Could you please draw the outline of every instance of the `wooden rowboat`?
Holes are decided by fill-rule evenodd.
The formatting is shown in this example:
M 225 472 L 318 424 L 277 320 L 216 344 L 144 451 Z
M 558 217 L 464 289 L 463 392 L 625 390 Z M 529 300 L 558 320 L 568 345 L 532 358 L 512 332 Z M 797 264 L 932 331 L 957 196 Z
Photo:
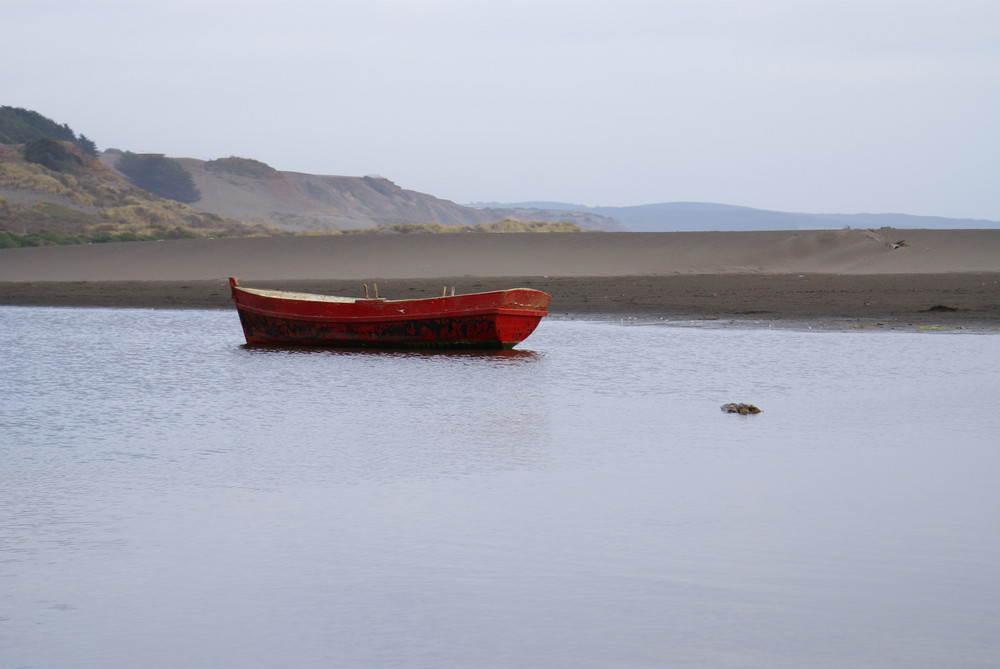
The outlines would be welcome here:
M 529 336 L 546 313 L 551 297 L 544 292 L 523 288 L 420 299 L 351 298 L 242 287 L 236 277 L 230 277 L 229 282 L 247 344 L 320 347 L 500 349 L 510 349 Z

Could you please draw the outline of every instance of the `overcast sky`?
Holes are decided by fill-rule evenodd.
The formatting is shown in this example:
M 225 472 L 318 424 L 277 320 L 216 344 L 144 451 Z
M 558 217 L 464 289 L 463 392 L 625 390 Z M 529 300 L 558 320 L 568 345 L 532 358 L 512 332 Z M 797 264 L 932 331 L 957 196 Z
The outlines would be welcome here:
M 714 202 L 785 211 L 824 213 L 893 212 L 1000 220 L 1000 0 L 156 0 L 1 0 L 0 104 L 34 109 L 109 148 L 209 159 L 234 155 L 261 160 L 280 170 L 343 175 L 380 174 L 405 187 L 459 202 L 544 200 L 611 206 L 680 201 Z

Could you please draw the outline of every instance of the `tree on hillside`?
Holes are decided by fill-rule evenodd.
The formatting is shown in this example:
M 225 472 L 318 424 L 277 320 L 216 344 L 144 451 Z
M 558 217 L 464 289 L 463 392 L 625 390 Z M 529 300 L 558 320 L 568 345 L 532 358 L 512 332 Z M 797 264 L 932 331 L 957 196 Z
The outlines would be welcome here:
M 85 154 L 96 157 L 98 152 L 96 144 L 84 135 L 80 133 L 75 143 Z
M 195 202 L 202 197 L 195 185 L 191 175 L 176 161 L 168 158 L 161 154 L 135 154 L 126 150 L 116 162 L 115 167 L 129 178 L 133 184 L 162 197 L 186 203 Z
M 63 141 L 72 142 L 85 153 L 92 156 L 97 156 L 97 149 L 95 143 L 82 135 L 78 137 L 66 123 L 61 125 L 37 112 L 25 109 L 8 106 L 1 106 L 0 111 L 0 143 L 15 144 L 23 144 L 46 137 Z
M 70 173 L 76 172 L 85 165 L 85 161 L 78 151 L 64 143 L 48 137 L 43 137 L 27 143 L 21 148 L 21 155 L 26 161 L 38 164 L 57 172 Z

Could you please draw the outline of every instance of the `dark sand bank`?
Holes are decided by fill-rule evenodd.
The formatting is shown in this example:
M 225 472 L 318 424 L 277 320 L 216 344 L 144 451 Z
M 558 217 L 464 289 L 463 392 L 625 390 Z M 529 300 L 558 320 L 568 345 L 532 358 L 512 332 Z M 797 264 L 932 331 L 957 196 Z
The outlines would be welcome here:
M 565 235 L 480 235 L 354 236 L 196 240 L 1 250 L 0 255 L 0 305 L 29 305 L 195 308 L 231 308 L 226 276 L 239 275 L 244 285 L 354 296 L 363 296 L 362 283 L 378 283 L 381 296 L 398 299 L 439 295 L 445 285 L 464 293 L 526 285 L 552 294 L 551 313 L 576 316 L 759 321 L 829 321 L 841 327 L 844 320 L 865 324 L 1000 327 L 1000 231 L 843 230 L 831 231 L 724 233 L 621 233 Z

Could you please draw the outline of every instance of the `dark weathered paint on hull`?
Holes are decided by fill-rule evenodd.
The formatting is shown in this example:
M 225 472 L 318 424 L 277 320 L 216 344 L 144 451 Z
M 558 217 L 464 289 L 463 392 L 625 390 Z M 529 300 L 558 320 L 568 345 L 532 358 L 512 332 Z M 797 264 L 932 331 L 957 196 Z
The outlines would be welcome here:
M 503 341 L 496 332 L 495 318 L 476 316 L 466 318 L 428 319 L 383 324 L 371 323 L 341 324 L 331 325 L 266 316 L 241 311 L 239 315 L 248 344 L 277 345 L 311 347 L 402 348 L 510 349 L 532 332 L 537 320 L 515 329 L 522 334 L 509 341 Z

